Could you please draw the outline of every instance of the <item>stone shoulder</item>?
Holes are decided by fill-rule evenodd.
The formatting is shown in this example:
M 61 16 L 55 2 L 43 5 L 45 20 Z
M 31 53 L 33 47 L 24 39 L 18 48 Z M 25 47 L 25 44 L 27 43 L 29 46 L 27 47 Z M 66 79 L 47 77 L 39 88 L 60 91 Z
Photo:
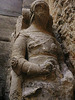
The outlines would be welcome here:
M 29 29 L 24 29 L 20 31 L 19 34 L 19 35 L 27 37 L 29 37 L 30 33 Z

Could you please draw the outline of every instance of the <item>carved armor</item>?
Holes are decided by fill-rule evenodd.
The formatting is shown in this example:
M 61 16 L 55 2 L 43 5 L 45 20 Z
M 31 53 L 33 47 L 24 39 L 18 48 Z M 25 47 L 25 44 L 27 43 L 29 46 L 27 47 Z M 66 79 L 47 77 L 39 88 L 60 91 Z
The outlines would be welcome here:
M 63 55 L 62 50 L 59 43 L 57 41 L 53 35 L 50 31 L 51 30 L 47 30 L 47 25 L 51 25 L 48 23 L 50 17 L 49 14 L 49 8 L 46 2 L 44 1 L 38 0 L 33 3 L 31 7 L 31 18 L 30 23 L 31 23 L 30 27 L 25 30 L 20 31 L 18 36 L 13 46 L 12 55 L 12 68 L 17 75 L 18 79 L 22 76 L 22 88 L 21 87 L 21 80 L 19 86 L 21 91 L 21 88 L 22 90 L 22 95 L 20 95 L 20 98 L 18 98 L 18 95 L 14 96 L 14 91 L 13 91 L 11 100 L 12 100 L 14 97 L 19 99 L 14 99 L 15 100 L 21 100 L 21 96 L 23 99 L 24 100 L 56 100 L 57 97 L 57 100 L 71 100 L 72 96 L 72 95 L 68 94 L 70 95 L 66 98 L 66 96 L 65 94 L 67 90 L 70 93 L 68 90 L 69 85 L 71 85 L 71 87 L 70 92 L 73 88 L 73 83 L 72 85 L 73 80 L 73 76 L 71 72 L 68 69 L 68 68 L 64 62 L 64 58 Z M 67 84 L 68 82 L 68 86 L 64 85 L 66 81 Z M 21 93 L 18 91 L 16 91 L 17 94 Z M 62 93 L 61 90 L 64 90 Z M 65 91 L 64 89 L 65 87 Z M 68 76 L 69 75 L 71 76 Z

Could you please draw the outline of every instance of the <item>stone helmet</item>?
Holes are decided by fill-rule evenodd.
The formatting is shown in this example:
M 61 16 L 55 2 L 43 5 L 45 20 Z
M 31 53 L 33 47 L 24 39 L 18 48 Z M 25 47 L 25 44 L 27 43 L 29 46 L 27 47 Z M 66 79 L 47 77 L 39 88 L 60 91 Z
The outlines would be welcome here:
M 49 16 L 49 7 L 47 3 L 43 0 L 35 0 L 31 5 L 30 12 L 31 10 L 31 16 L 33 20 L 33 17 L 37 15 L 38 17 L 44 17 L 44 18 Z M 43 15 L 44 16 L 42 16 L 42 15 Z
M 38 5 L 41 6 L 42 6 L 42 4 L 49 13 L 49 7 L 47 3 L 43 0 L 35 0 L 31 5 L 31 9 L 30 10 L 32 13 L 35 12 L 36 8 Z

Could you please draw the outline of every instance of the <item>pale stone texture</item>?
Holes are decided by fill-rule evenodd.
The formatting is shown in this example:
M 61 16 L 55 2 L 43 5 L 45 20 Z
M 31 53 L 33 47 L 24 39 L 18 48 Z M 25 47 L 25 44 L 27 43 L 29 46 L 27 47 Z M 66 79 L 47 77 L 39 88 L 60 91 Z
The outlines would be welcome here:
M 54 24 L 53 24 L 56 31 L 55 34 L 57 34 L 57 33 L 61 35 L 62 41 L 67 51 L 67 53 L 68 51 L 70 55 L 69 56 L 70 59 L 74 67 L 75 67 L 75 0 L 45 0 L 48 1 L 49 6 L 50 8 L 50 12 L 53 17 Z M 64 52 L 65 54 L 65 51 Z
M 16 38 L 16 40 L 14 43 L 12 53 L 12 67 L 13 71 L 11 80 L 11 84 L 10 99 L 13 100 L 21 100 L 22 96 L 23 98 L 23 100 L 73 100 L 73 80 L 74 80 L 72 72 L 69 70 L 64 61 L 64 59 L 61 47 L 59 42 L 57 42 L 57 41 L 52 32 L 53 31 L 47 30 L 49 26 L 48 26 L 52 19 L 49 21 L 49 17 L 50 18 L 48 5 L 44 2 L 41 2 L 41 0 L 38 2 L 34 2 L 31 7 L 30 11 L 32 11 L 31 13 L 31 17 L 30 22 L 32 22 L 32 23 L 28 29 L 20 31 L 18 38 Z M 21 80 L 21 75 L 23 78 L 23 80 Z M 28 55 L 28 60 L 27 58 Z M 22 89 L 21 87 L 22 84 Z M 43 6 L 43 10 L 42 8 Z
M 15 16 L 19 16 L 21 13 L 22 5 L 22 1 L 24 0 L 0 0 L 0 14 L 4 15 Z
M 23 0 L 23 7 L 28 8 L 29 8 L 31 3 L 36 0 Z
M 16 20 L 18 18 L 14 17 L 4 16 L 0 15 L 0 37 L 5 37 L 9 39 L 11 36 L 11 34 L 15 28 Z
M 57 31 L 54 33 L 60 33 L 67 38 L 66 39 L 66 40 L 63 41 L 64 44 L 67 49 L 67 52 L 69 49 L 70 54 L 70 58 L 72 62 L 73 65 L 75 65 L 74 56 L 75 58 L 74 53 L 75 49 L 73 48 L 75 47 L 74 43 L 75 45 L 74 40 L 75 42 L 74 38 L 75 34 L 74 36 L 75 26 L 74 28 L 75 21 L 73 19 L 74 13 L 72 11 L 73 11 L 73 7 L 71 6 L 75 5 L 74 0 L 46 0 L 47 2 L 49 1 L 49 3 L 48 3 L 50 7 L 50 13 L 52 14 L 54 21 L 54 27 Z M 10 41 L 10 35 L 13 31 L 15 26 L 16 18 L 3 16 L 0 16 L 0 35 L 1 33 L 0 38 L 1 36 L 0 41 L 1 39 L 0 46 L 1 47 L 0 50 L 1 55 L 0 58 L 0 75 L 3 75 L 0 78 L 1 81 L 0 82 L 1 83 L 0 86 L 1 87 L 3 87 L 4 89 L 5 85 L 4 87 L 5 83 L 5 79 L 6 77 L 5 78 L 6 73 L 5 72 L 5 68 L 7 65 L 8 64 L 8 67 L 10 66 L 10 63 L 8 63 L 9 61 L 8 61 L 10 54 L 9 56 L 10 49 L 8 48 L 12 48 L 8 45 L 10 45 L 10 43 L 6 43 Z M 30 5 L 29 4 L 33 1 L 35 0 L 23 0 L 23 7 L 28 7 L 28 9 Z M 69 13 L 69 8 L 66 7 L 70 6 L 72 8 L 71 14 L 70 12 L 69 18 L 67 18 L 68 14 L 65 12 L 66 8 Z M 1 13 L 5 12 L 7 16 L 8 14 L 9 16 L 9 12 L 8 11 L 5 11 L 1 12 Z M 69 29 L 65 28 L 65 31 L 64 29 L 65 25 L 67 27 L 67 26 L 71 27 Z M 8 76 L 7 82 L 8 86 L 7 87 L 9 86 L 8 82 L 9 78 L 9 74 Z M 61 2 L 64 3 L 63 6 L 60 6 Z M 0 2 L 0 8 L 2 5 L 1 0 Z M 11 16 L 14 16 L 13 14 L 13 10 L 11 13 L 12 13 Z M 19 13 L 16 14 L 14 13 L 16 17 Z M 64 24 L 60 24 L 58 23 L 62 23 L 62 22 L 62 20 Z M 15 0 L 11 0 L 14 2 L 17 1 Z M 8 70 L 8 72 L 10 72 L 9 67 Z M 0 95 L 1 96 L 2 94 L 2 90 Z M 5 1 L 9 3 L 8 0 Z M 60 15 L 61 12 L 61 15 L 64 15 L 62 16 L 60 16 Z M 64 31 L 66 32 L 64 34 L 63 30 Z M 16 0 L 18 1 L 20 1 L 20 0 Z M 66 3 L 69 2 L 69 4 Z M 60 30 L 61 27 L 61 32 Z M 2 53 L 5 52 L 7 53 Z M 61 21 L 59 21 L 60 19 Z M 71 32 L 71 36 L 70 34 Z M 62 100 L 61 98 L 60 100 Z M 3 3 L 3 0 L 2 1 Z M 18 12 L 18 9 L 17 10 Z
M 10 42 L 11 38 L 11 34 L 15 28 L 16 19 L 18 19 L 16 17 L 12 17 L 4 16 L 0 15 L 0 100 L 3 100 L 4 97 L 4 100 L 9 100 L 8 97 L 10 85 L 9 80 L 9 78 L 10 74 L 9 76 L 10 72 L 10 61 L 11 47 L 11 43 Z
M 10 60 L 11 46 L 9 41 L 9 43 L 4 41 L 0 41 L 0 96 L 0 100 L 2 100 L 1 98 L 6 98 L 4 100 L 6 99 L 7 100 L 8 100 L 7 97 L 8 99 L 9 89 L 8 85 L 6 85 L 6 81 L 8 70 L 10 67 L 9 58 Z

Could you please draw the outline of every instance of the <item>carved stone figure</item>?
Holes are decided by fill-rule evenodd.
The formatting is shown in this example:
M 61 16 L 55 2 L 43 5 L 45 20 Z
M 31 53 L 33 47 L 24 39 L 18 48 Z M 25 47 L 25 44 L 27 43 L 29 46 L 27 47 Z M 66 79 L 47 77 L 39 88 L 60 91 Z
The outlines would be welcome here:
M 45 1 L 41 0 L 37 0 L 33 2 L 30 9 L 31 13 L 30 14 L 30 23 L 31 25 L 27 29 L 20 31 L 18 36 L 13 46 L 12 55 L 12 69 L 13 69 L 12 73 L 13 77 L 12 76 L 10 95 L 10 100 L 50 100 L 72 100 L 73 98 L 73 76 L 71 72 L 68 68 L 64 62 L 64 58 L 63 55 L 62 50 L 59 43 L 57 41 L 52 32 L 51 26 L 52 27 L 52 21 L 49 12 L 49 7 L 47 3 Z M 50 25 L 50 28 L 47 27 L 49 27 Z

